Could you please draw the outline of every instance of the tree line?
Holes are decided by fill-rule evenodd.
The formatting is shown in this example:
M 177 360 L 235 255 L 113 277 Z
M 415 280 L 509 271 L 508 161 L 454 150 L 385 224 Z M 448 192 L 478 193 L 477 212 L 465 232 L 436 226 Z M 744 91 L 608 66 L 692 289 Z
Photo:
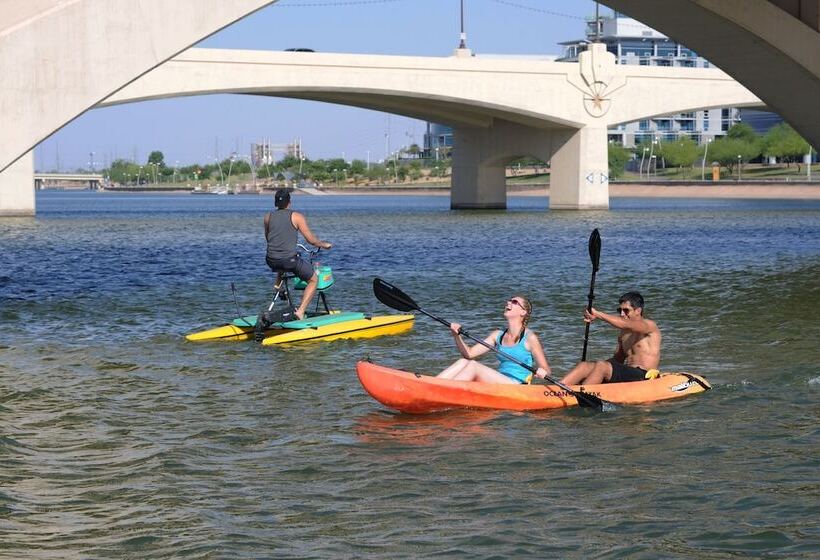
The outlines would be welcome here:
M 799 173 L 803 156 L 809 153 L 810 145 L 788 123 L 781 123 L 773 127 L 763 135 L 757 134 L 749 124 L 739 123 L 731 127 L 725 135 L 700 146 L 688 136 L 681 136 L 673 141 L 659 142 L 642 142 L 631 149 L 612 143 L 609 147 L 609 157 L 610 177 L 615 178 L 623 174 L 626 164 L 629 160 L 644 158 L 650 153 L 663 161 L 666 167 L 690 168 L 706 159 L 705 165 L 716 163 L 726 169 L 729 174 L 734 174 L 737 170 L 737 166 L 754 161 L 761 157 L 774 158 L 788 166 L 792 163 L 797 163 Z M 643 163 L 649 170 L 649 162 Z
M 323 159 L 314 160 L 287 156 L 274 163 L 255 166 L 246 159 L 233 157 L 207 164 L 198 163 L 176 167 L 168 166 L 161 151 L 152 151 L 144 165 L 123 159 L 115 160 L 108 169 L 103 170 L 111 182 L 128 185 L 196 181 L 205 181 L 226 184 L 238 175 L 255 174 L 258 180 L 267 181 L 309 180 L 320 183 L 381 180 L 386 181 L 401 181 L 418 179 L 424 174 L 422 170 L 427 168 L 429 176 L 446 177 L 450 166 L 449 158 L 443 158 L 438 161 L 418 159 L 395 159 L 382 163 L 371 163 L 358 159 L 347 161 L 341 158 Z

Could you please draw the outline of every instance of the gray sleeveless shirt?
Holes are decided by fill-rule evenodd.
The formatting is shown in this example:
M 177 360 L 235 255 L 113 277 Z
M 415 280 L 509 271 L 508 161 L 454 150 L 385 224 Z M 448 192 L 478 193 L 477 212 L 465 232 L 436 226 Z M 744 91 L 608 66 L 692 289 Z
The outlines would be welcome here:
M 297 236 L 297 231 L 292 222 L 293 209 L 280 209 L 269 214 L 270 218 L 266 232 L 267 248 L 266 257 L 269 259 L 279 259 L 292 257 L 296 254 Z

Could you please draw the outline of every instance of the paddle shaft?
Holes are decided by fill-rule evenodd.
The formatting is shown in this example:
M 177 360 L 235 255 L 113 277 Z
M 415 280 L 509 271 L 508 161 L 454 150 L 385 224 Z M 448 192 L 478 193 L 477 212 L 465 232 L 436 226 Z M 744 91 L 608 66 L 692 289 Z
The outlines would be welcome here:
M 527 364 L 503 351 L 470 334 L 462 328 L 458 333 L 493 351 L 511 361 L 525 368 L 533 373 L 537 373 L 537 369 L 532 366 Z M 593 396 L 577 392 L 559 381 L 549 376 L 545 376 L 545 379 L 568 392 L 579 399 L 586 399 Z M 451 327 L 451 323 L 432 314 L 419 307 L 416 307 L 417 311 L 437 321 L 446 326 Z
M 597 271 L 593 269 L 588 297 L 588 304 L 587 311 L 591 313 L 594 296 L 594 289 L 596 273 Z M 587 321 L 585 328 L 584 341 L 581 362 L 586 361 L 587 352 L 589 337 L 590 327 L 591 323 Z

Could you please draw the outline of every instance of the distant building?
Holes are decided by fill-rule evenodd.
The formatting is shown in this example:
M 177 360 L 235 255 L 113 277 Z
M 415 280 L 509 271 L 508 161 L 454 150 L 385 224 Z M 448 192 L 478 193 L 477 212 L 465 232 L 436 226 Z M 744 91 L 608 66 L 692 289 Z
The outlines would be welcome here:
M 265 165 L 271 165 L 274 161 L 270 139 L 264 139 L 259 143 L 255 143 L 251 144 L 251 158 L 254 166 L 258 168 Z
M 291 157 L 298 160 L 304 158 L 304 153 L 302 149 L 301 139 L 295 139 L 292 143 L 284 144 L 272 144 L 270 139 L 264 139 L 258 143 L 251 144 L 251 157 L 255 167 L 259 167 L 272 164 L 277 160 L 276 155 L 280 154 L 284 157 Z
M 764 134 L 774 126 L 783 122 L 783 118 L 777 114 L 772 112 L 752 109 L 743 108 L 742 111 L 742 118 L 743 122 L 751 126 L 758 134 Z
M 618 64 L 706 68 L 712 66 L 707 60 L 699 56 L 695 52 L 640 22 L 614 11 L 612 16 L 588 19 L 585 39 L 562 42 L 563 54 L 557 61 L 575 62 L 588 45 L 596 40 L 606 45 L 608 52 L 614 54 Z M 671 141 L 681 136 L 688 136 L 699 143 L 724 135 L 729 128 L 741 120 L 741 111 L 737 108 L 727 107 L 662 116 L 620 125 L 608 131 L 609 140 L 621 143 L 627 147 L 657 139 L 661 141 Z
M 437 160 L 447 155 L 453 147 L 453 131 L 451 127 L 444 125 L 428 122 L 424 136 L 421 157 Z

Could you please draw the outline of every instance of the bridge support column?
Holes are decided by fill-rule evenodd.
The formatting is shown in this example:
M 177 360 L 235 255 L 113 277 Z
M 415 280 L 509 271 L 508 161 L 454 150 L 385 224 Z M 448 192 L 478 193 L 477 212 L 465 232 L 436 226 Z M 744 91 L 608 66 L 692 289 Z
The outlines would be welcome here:
M 607 128 L 588 126 L 578 130 L 556 151 L 551 160 L 550 193 L 550 209 L 609 209 L 609 194 Z
M 555 148 L 571 136 L 569 129 L 540 129 L 495 119 L 490 127 L 458 127 L 454 129 L 453 171 L 451 190 L 451 209 L 506 209 L 506 166 L 511 160 L 524 156 L 532 156 L 548 162 Z
M 505 165 L 491 161 L 494 135 L 490 129 L 471 127 L 454 128 L 454 139 L 451 188 L 451 209 L 506 209 L 506 188 Z
M 0 216 L 34 216 L 35 210 L 34 167 L 33 152 L 30 151 L 0 173 Z

